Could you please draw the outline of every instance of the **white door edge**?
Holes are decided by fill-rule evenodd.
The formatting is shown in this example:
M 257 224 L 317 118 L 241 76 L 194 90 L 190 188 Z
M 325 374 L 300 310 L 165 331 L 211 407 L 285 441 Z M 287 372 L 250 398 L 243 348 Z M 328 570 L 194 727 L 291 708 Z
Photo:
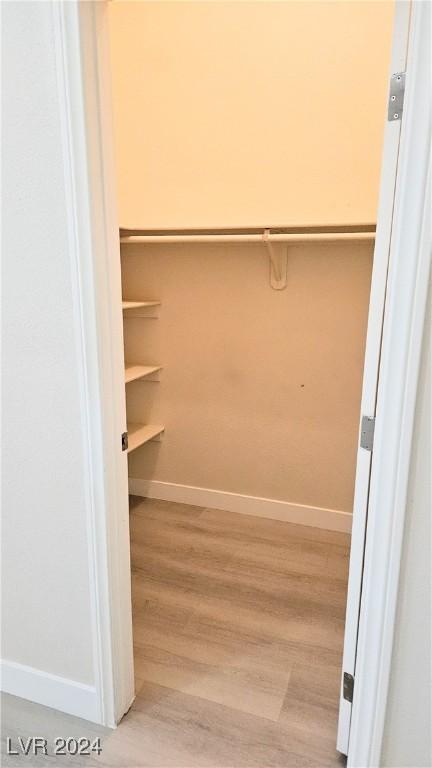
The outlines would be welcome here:
M 68 192 L 67 206 L 70 235 L 68 245 L 70 250 L 77 310 L 75 319 L 77 342 L 82 354 L 81 400 L 87 426 L 85 445 L 88 476 L 88 561 L 91 590 L 93 651 L 96 703 L 94 720 L 104 725 L 114 728 L 132 702 L 134 694 L 127 459 L 121 448 L 121 435 L 126 429 L 123 335 L 120 262 L 112 139 L 110 131 L 109 72 L 107 57 L 106 3 L 59 2 L 52 3 L 66 188 Z
M 387 104 L 383 104 L 384 137 L 376 236 L 374 254 L 364 367 L 360 419 L 364 415 L 373 417 L 375 412 L 380 360 L 380 354 L 388 269 L 401 123 L 401 121 L 387 121 Z M 356 655 L 366 529 L 371 461 L 371 453 L 360 447 L 360 425 L 355 485 L 349 574 L 342 669 L 337 744 L 337 749 L 347 756 L 348 750 L 352 704 L 343 697 L 343 673 L 355 676 Z M 396 3 L 393 33 L 393 41 L 389 73 L 389 83 L 391 74 L 405 70 L 409 28 L 410 4 L 403 1 Z
M 390 674 L 409 472 L 412 437 L 427 296 L 431 265 L 432 240 L 430 220 L 431 192 L 431 136 L 432 110 L 430 84 L 431 2 L 413 2 L 410 26 L 406 86 L 394 209 L 389 273 L 376 412 L 375 440 L 370 483 L 369 504 L 352 716 L 347 766 L 361 768 L 380 765 Z

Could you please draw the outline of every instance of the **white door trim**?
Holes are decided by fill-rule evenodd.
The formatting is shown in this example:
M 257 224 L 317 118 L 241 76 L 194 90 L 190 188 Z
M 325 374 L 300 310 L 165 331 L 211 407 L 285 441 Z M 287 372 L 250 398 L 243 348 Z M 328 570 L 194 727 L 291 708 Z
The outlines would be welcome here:
M 352 704 L 343 697 L 343 673 L 355 676 L 359 616 L 363 573 L 364 549 L 367 522 L 372 454 L 360 446 L 361 416 L 375 417 L 382 337 L 389 263 L 395 193 L 401 126 L 401 121 L 387 121 L 387 104 L 383 104 L 384 137 L 379 200 L 371 286 L 360 412 L 359 437 L 357 455 L 348 587 L 338 723 L 337 749 L 347 756 L 348 750 L 352 709 Z M 400 0 L 395 6 L 392 48 L 388 77 L 395 73 L 405 71 L 408 45 L 410 14 L 410 3 Z
M 392 652 L 413 426 L 432 247 L 430 223 L 430 137 L 431 133 L 430 54 L 431 3 L 413 2 L 408 54 L 406 88 L 396 189 L 388 282 L 376 412 L 375 438 L 372 464 L 363 580 L 353 706 L 348 758 L 348 766 L 363 768 L 380 764 Z
M 134 694 L 133 669 L 127 458 L 121 449 L 121 435 L 126 428 L 120 262 L 110 127 L 109 78 L 106 44 L 108 37 L 105 29 L 106 3 L 57 2 L 52 3 L 62 138 L 69 235 L 66 245 L 70 253 L 74 293 L 76 341 L 80 354 L 81 401 L 87 427 L 84 446 L 87 459 L 88 558 L 92 608 L 92 627 L 96 702 L 94 720 L 114 728 L 132 702 Z

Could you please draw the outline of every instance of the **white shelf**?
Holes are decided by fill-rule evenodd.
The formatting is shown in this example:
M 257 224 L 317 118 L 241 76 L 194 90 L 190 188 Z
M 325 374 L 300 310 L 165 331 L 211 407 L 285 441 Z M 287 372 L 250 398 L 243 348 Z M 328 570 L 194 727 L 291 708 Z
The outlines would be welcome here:
M 161 366 L 150 366 L 134 364 L 125 364 L 125 383 L 127 384 L 133 381 L 149 376 L 158 372 L 161 370 Z
M 125 310 L 135 309 L 142 308 L 159 306 L 161 302 L 157 301 L 130 301 L 122 300 L 122 309 Z
M 128 439 L 128 447 L 127 452 L 129 453 L 149 441 L 161 435 L 164 431 L 164 427 L 160 425 L 147 425 L 136 423 L 127 423 Z

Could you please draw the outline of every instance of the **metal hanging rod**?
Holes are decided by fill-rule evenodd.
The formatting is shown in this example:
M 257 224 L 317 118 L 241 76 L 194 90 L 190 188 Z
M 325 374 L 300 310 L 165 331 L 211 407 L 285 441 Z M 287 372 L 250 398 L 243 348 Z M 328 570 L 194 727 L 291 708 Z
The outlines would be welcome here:
M 333 228 L 327 227 L 322 229 L 314 228 L 303 229 L 283 228 L 244 229 L 196 230 L 120 230 L 120 242 L 124 244 L 143 243 L 151 244 L 188 243 L 241 243 L 258 242 L 265 245 L 270 259 L 270 281 L 271 287 L 277 290 L 283 290 L 287 285 L 288 246 L 294 243 L 300 243 L 333 241 L 372 241 L 375 237 L 375 228 L 369 224 L 359 228 L 345 227 Z M 274 246 L 278 244 L 285 244 L 287 248 L 276 250 Z
M 355 230 L 347 227 L 337 229 L 324 228 L 320 231 L 313 228 L 300 230 L 277 228 L 269 228 L 245 230 L 244 229 L 232 230 L 223 229 L 219 230 L 168 230 L 164 231 L 146 230 L 120 230 L 120 242 L 124 244 L 141 243 L 230 243 L 267 242 L 283 243 L 339 241 L 372 241 L 375 236 L 375 228 L 367 226 Z

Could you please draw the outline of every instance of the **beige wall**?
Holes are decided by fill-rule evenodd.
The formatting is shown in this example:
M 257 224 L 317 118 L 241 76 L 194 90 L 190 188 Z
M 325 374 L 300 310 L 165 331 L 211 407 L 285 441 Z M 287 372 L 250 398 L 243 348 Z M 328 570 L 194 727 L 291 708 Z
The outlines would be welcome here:
M 109 6 L 112 48 L 114 105 L 121 225 L 125 227 L 160 227 L 270 225 L 309 225 L 375 222 L 380 150 L 386 105 L 393 2 L 337 2 L 111 2 Z
M 164 367 L 160 383 L 134 383 L 128 386 L 128 418 L 167 425 L 163 442 L 148 444 L 130 456 L 130 476 L 185 484 L 351 511 L 365 334 L 372 255 L 370 244 L 336 244 L 290 247 L 287 289 L 279 292 L 270 289 L 268 256 L 260 244 L 196 246 L 126 246 L 123 252 L 123 295 L 131 298 L 156 297 L 162 300 L 159 319 L 129 319 L 125 324 L 126 358 L 131 361 L 161 363 Z
M 112 49 L 115 122 L 121 226 L 137 227 L 173 227 L 263 224 L 308 225 L 375 222 L 382 134 L 384 123 L 393 4 L 384 2 L 112 2 L 109 7 Z M 123 291 L 126 298 L 159 297 L 163 302 L 159 320 L 126 320 L 126 358 L 133 362 L 158 362 L 164 366 L 161 383 L 134 383 L 128 387 L 128 418 L 166 424 L 164 442 L 150 444 L 130 456 L 131 477 L 200 486 L 324 507 L 351 511 L 372 248 L 364 243 L 290 247 L 288 288 L 280 293 L 269 288 L 267 255 L 260 244 L 240 246 L 126 246 L 123 257 Z
M 83 410 L 81 384 L 82 352 L 78 346 L 75 319 L 79 311 L 68 244 L 68 203 L 63 157 L 60 95 L 58 89 L 52 3 L 6 2 L 2 4 L 3 26 L 2 68 L 3 182 L 2 277 L 3 351 L 2 562 L 2 655 L 5 666 L 3 685 L 29 699 L 57 689 L 49 674 L 92 686 L 95 680 L 90 577 L 88 563 L 88 464 L 84 447 L 88 438 Z

